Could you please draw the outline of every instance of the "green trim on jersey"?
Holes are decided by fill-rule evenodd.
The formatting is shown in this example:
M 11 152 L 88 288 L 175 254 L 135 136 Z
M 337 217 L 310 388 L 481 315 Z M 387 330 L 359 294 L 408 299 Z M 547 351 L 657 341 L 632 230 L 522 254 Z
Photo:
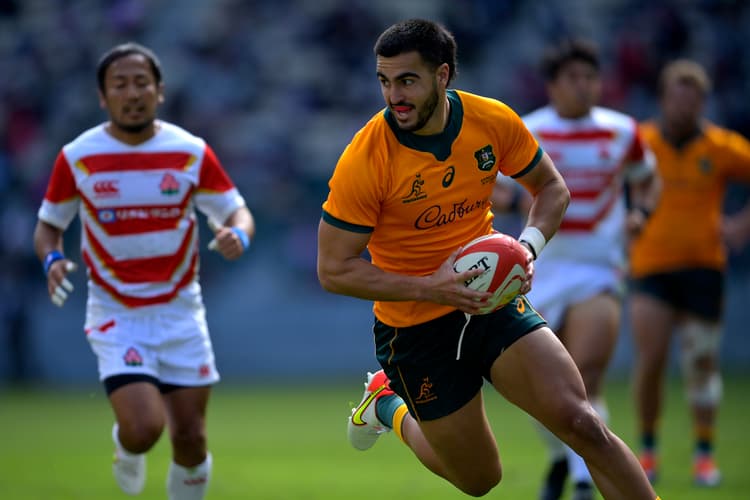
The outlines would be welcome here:
M 447 90 L 446 94 L 450 104 L 450 116 L 447 124 L 444 130 L 440 133 L 427 136 L 423 136 L 401 130 L 396 122 L 390 109 L 388 107 L 384 113 L 384 118 L 395 135 L 400 144 L 411 149 L 423 152 L 431 153 L 439 161 L 445 161 L 450 156 L 453 143 L 460 133 L 463 121 L 463 106 L 459 96 L 455 90 Z
M 333 216 L 324 210 L 322 214 L 322 219 L 326 222 L 340 229 L 343 229 L 352 232 L 364 234 L 373 233 L 374 228 L 367 226 L 359 225 L 346 222 Z
M 523 169 L 519 172 L 509 177 L 515 179 L 521 177 L 525 175 L 535 167 L 541 159 L 543 155 L 543 151 L 540 145 L 534 157 L 531 161 L 528 166 Z

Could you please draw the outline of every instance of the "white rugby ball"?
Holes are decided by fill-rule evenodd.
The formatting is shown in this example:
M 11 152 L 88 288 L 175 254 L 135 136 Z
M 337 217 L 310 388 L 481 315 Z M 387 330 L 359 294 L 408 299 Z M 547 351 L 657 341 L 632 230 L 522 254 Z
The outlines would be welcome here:
M 477 268 L 485 269 L 485 272 L 466 282 L 466 286 L 475 290 L 492 292 L 493 296 L 489 299 L 486 306 L 481 309 L 480 314 L 486 314 L 502 307 L 515 298 L 518 294 L 526 276 L 526 265 L 528 257 L 528 252 L 514 237 L 501 233 L 493 233 L 473 240 L 463 247 L 454 264 L 454 271 L 459 272 Z

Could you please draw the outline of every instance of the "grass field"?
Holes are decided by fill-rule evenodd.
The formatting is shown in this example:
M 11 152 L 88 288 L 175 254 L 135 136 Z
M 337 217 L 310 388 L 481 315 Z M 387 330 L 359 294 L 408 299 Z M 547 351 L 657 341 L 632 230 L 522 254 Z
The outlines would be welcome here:
M 360 400 L 360 380 L 353 380 L 346 387 L 312 386 L 305 388 L 220 385 L 214 392 L 209 415 L 209 438 L 215 466 L 208 499 L 323 500 L 354 498 L 361 500 L 389 499 L 430 500 L 467 498 L 445 482 L 427 472 L 393 435 L 384 436 L 374 448 L 364 453 L 350 449 L 345 437 L 345 423 L 349 405 Z M 0 497 L 4 500 L 101 500 L 128 498 L 117 489 L 111 475 L 109 434 L 112 421 L 111 410 L 97 386 L 89 391 L 7 390 L 0 393 Z M 663 500 L 750 499 L 750 473 L 746 470 L 750 457 L 749 419 L 750 415 L 750 377 L 727 379 L 718 440 L 719 458 L 725 482 L 715 490 L 698 490 L 690 484 L 691 432 L 679 386 L 670 382 L 663 428 L 663 468 L 657 489 Z M 504 481 L 486 498 L 535 499 L 545 465 L 545 453 L 527 417 L 493 393 L 486 392 L 487 407 L 499 442 L 504 466 Z M 628 384 L 613 380 L 608 384 L 608 399 L 612 416 L 611 427 L 632 446 L 634 435 L 633 414 Z M 169 458 L 168 441 L 163 437 L 148 457 L 148 481 L 141 499 L 163 499 L 166 470 Z

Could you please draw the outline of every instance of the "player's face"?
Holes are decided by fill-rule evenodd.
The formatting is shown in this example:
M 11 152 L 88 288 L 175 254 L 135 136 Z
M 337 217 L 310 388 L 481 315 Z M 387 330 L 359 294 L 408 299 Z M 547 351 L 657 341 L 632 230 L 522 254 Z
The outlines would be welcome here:
M 674 80 L 665 84 L 661 98 L 661 109 L 662 115 L 665 121 L 670 124 L 672 128 L 685 130 L 691 132 L 697 127 L 702 115 L 704 102 L 704 95 L 695 85 L 688 82 Z
M 575 60 L 564 64 L 558 73 L 557 78 L 547 83 L 547 90 L 552 104 L 560 115 L 566 118 L 578 118 L 587 115 L 592 107 L 596 105 L 600 97 L 601 91 L 601 81 L 599 73 L 595 67 L 585 62 Z
M 377 56 L 377 73 L 381 86 L 381 90 L 386 104 L 390 109 L 399 127 L 403 130 L 424 135 L 440 133 L 444 127 L 445 113 L 437 112 L 445 108 L 439 106 L 445 103 L 445 89 L 448 77 L 448 64 L 443 64 L 436 71 L 425 64 L 418 52 L 408 52 L 392 57 Z
M 100 104 L 109 114 L 112 132 L 116 135 L 133 135 L 152 134 L 158 106 L 163 100 L 162 85 L 157 84 L 150 64 L 147 58 L 139 54 L 130 54 L 112 62 L 106 70 L 104 82 L 104 91 L 99 94 Z

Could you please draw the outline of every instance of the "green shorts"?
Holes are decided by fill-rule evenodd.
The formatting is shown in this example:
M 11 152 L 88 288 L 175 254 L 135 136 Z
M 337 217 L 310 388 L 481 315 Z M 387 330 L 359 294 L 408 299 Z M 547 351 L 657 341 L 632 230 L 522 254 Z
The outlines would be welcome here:
M 483 379 L 490 380 L 490 368 L 502 352 L 521 337 L 545 325 L 546 321 L 533 309 L 525 297 L 520 296 L 506 306 L 490 314 L 470 316 L 460 311 L 456 311 L 430 321 L 410 327 L 398 328 L 387 325 L 376 319 L 373 330 L 375 339 L 377 358 L 391 382 L 391 388 L 405 401 L 412 416 L 418 420 L 433 420 L 447 415 L 461 408 L 475 396 L 483 385 Z

